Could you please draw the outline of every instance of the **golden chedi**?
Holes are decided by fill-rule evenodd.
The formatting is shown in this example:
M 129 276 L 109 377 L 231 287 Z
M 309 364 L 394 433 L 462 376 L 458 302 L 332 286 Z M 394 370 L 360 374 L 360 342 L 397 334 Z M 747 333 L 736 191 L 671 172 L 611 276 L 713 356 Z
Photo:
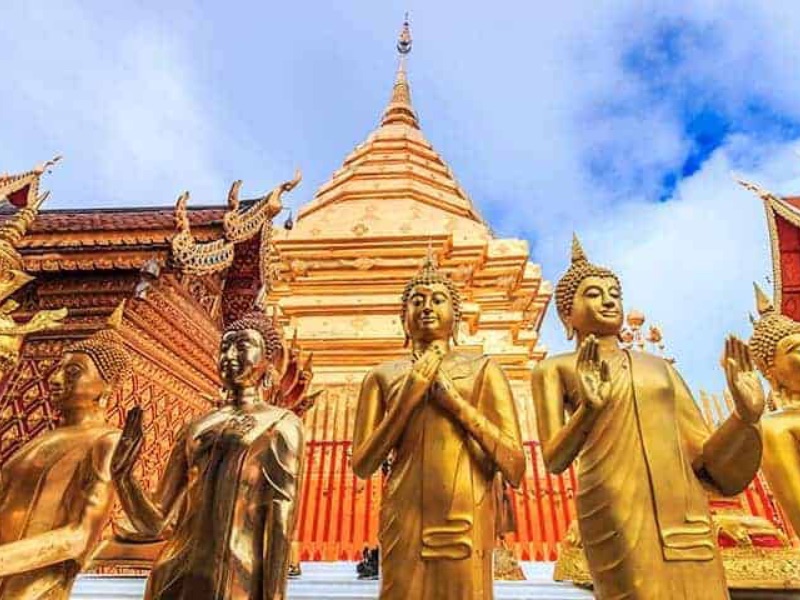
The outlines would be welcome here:
M 620 349 L 619 338 L 623 317 L 620 281 L 612 271 L 590 264 L 575 238 L 571 266 L 556 286 L 557 311 L 570 337 L 577 337 L 577 351 L 548 358 L 534 369 L 532 385 L 544 460 L 549 472 L 560 473 L 577 459 L 578 487 L 576 499 L 578 523 L 597 597 L 660 600 L 726 599 L 728 594 L 704 485 L 726 496 L 740 493 L 757 473 L 762 449 L 758 422 L 764 409 L 764 395 L 744 343 L 731 336 L 725 343 L 724 368 L 736 411 L 714 432 L 709 430 L 689 390 L 672 365 L 661 357 Z
M 147 599 L 259 600 L 284 598 L 304 451 L 303 424 L 292 411 L 265 403 L 264 399 L 273 384 L 271 359 L 278 354 L 281 341 L 269 318 L 257 310 L 226 326 L 219 348 L 219 370 L 226 396 L 223 406 L 189 423 L 179 435 L 156 490 L 149 494 L 131 473 L 142 446 L 141 411 L 129 412 L 122 439 L 113 461 L 113 474 L 123 508 L 133 528 L 127 532 L 117 529 L 120 536 L 134 541 L 167 540 L 150 573 L 146 594 Z
M 129 370 L 130 358 L 118 333 L 113 330 L 104 330 L 67 348 L 49 381 L 52 400 L 61 413 L 58 427 L 31 440 L 4 464 L 0 473 L 0 600 L 68 599 L 76 574 L 89 563 L 100 541 L 103 530 L 110 518 L 114 500 L 114 492 L 111 476 L 111 459 L 121 431 L 105 423 L 106 403 Z M 119 319 L 121 308 L 114 314 Z
M 518 486 L 526 469 L 516 409 L 507 380 L 499 366 L 487 357 L 454 351 L 450 343 L 457 333 L 461 304 L 458 291 L 447 277 L 440 273 L 429 256 L 420 272 L 406 284 L 402 297 L 401 317 L 412 352 L 408 358 L 380 365 L 367 374 L 362 383 L 354 431 L 352 464 L 357 477 L 368 478 L 391 456 L 391 469 L 385 484 L 379 518 L 379 541 L 381 545 L 381 599 L 446 600 L 489 599 L 493 597 L 492 555 L 495 544 L 496 510 L 495 477 L 498 472 L 513 486 Z
M 780 505 L 790 521 L 795 532 L 800 531 L 800 323 L 777 312 L 764 292 L 756 286 L 757 307 L 760 317 L 754 324 L 749 346 L 758 368 L 771 385 L 772 399 L 776 409 L 766 415 L 762 421 L 764 443 L 763 472 Z

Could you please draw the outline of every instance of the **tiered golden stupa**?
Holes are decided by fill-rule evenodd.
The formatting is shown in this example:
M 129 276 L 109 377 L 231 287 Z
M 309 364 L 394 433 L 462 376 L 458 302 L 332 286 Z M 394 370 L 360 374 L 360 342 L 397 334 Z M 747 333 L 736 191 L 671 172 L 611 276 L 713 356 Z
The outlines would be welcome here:
M 573 516 L 573 475 L 552 476 L 543 469 L 537 446 L 529 380 L 531 367 L 544 356 L 537 334 L 552 292 L 522 239 L 496 239 L 444 161 L 424 137 L 413 105 L 403 56 L 389 101 L 378 126 L 300 211 L 294 228 L 265 236 L 260 213 L 270 199 L 239 203 L 234 191 L 227 206 L 171 208 L 43 211 L 18 245 L 25 267 L 37 280 L 16 294 L 22 319 L 38 310 L 66 306 L 70 311 L 61 330 L 32 334 L 23 345 L 21 362 L 4 383 L 5 393 L 0 401 L 0 463 L 28 439 L 53 426 L 56 414 L 48 399 L 47 377 L 65 344 L 96 332 L 121 300 L 128 299 L 120 332 L 133 355 L 134 373 L 110 403 L 110 423 L 121 425 L 124 412 L 138 404 L 144 411 L 145 446 L 140 475 L 154 485 L 181 424 L 210 408 L 218 386 L 214 355 L 221 324 L 252 304 L 264 276 L 273 281 L 267 301 L 292 345 L 297 375 L 284 383 L 291 387 L 301 375 L 297 356 L 314 356 L 314 390 L 323 392 L 305 418 L 309 440 L 298 533 L 301 558 L 315 560 L 357 559 L 364 546 L 376 545 L 381 476 L 359 483 L 350 469 L 350 443 L 359 383 L 370 367 L 404 354 L 399 293 L 430 251 L 459 286 L 465 302 L 459 344 L 490 355 L 506 370 L 517 402 L 529 461 L 521 489 L 509 494 L 517 532 L 504 538 L 519 559 L 555 560 L 557 546 Z M 211 253 L 197 263 L 182 261 L 175 239 L 189 239 Z M 113 548 L 103 554 L 104 564 L 114 566 Z M 237 228 L 243 218 L 256 229 Z M 211 269 L 201 268 L 204 260 L 216 261 Z
M 412 103 L 405 56 L 408 46 L 400 46 L 400 62 L 388 104 L 377 128 L 345 158 L 344 163 L 300 211 L 293 229 L 276 233 L 275 282 L 269 298 L 304 350 L 314 353 L 315 384 L 325 391 L 306 418 L 310 441 L 298 535 L 303 559 L 356 559 L 365 545 L 376 545 L 380 479 L 365 483 L 356 480 L 349 465 L 350 443 L 360 382 L 371 367 L 405 355 L 399 292 L 419 268 L 428 252 L 434 253 L 442 269 L 457 282 L 466 301 L 459 339 L 461 345 L 490 355 L 503 366 L 512 384 L 529 450 L 533 449 L 535 434 L 529 378 L 531 366 L 545 354 L 537 344 L 539 326 L 551 294 L 550 285 L 542 280 L 540 267 L 530 262 L 525 240 L 496 238 L 446 164 L 425 137 Z M 555 536 L 565 527 L 554 512 L 529 506 L 540 495 L 531 475 L 522 494 L 515 496 L 519 527 L 516 547 L 525 558 L 543 557 L 554 549 Z M 558 519 L 548 550 L 545 529 L 551 526 L 549 518 Z M 561 502 L 548 497 L 544 503 L 562 509 Z

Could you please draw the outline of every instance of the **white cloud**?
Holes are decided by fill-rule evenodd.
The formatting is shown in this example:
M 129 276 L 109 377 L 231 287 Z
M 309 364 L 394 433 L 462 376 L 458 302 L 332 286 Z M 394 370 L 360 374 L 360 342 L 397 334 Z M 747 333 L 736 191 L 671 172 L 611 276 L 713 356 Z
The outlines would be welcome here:
M 204 106 L 199 101 L 186 42 L 177 31 L 168 32 L 135 10 L 116 21 L 76 3 L 62 2 L 57 5 L 13 7 L 0 30 L 5 43 L 4 56 L 15 58 L 4 65 L 4 77 L 0 88 L 9 118 L 0 127 L 0 139 L 17 139 L 24 142 L 0 147 L 2 164 L 24 169 L 59 151 L 66 158 L 57 175 L 47 183 L 54 191 L 49 207 L 85 207 L 89 205 L 137 205 L 170 204 L 187 185 L 207 198 L 224 189 L 215 169 L 213 124 Z M 61 188 L 80 188 L 80 195 L 59 193 Z M 19 146 L 32 155 L 22 162 Z
M 591 18 L 541 20 L 533 24 L 531 56 L 561 68 L 556 78 L 532 69 L 538 95 L 526 97 L 525 121 L 516 116 L 519 158 L 509 157 L 505 177 L 480 174 L 481 181 L 490 181 L 475 198 L 499 233 L 532 236 L 537 260 L 553 283 L 567 265 L 571 232 L 579 232 L 591 257 L 622 275 L 627 307 L 644 310 L 653 322 L 662 326 L 670 352 L 678 359 L 679 368 L 694 389 L 718 390 L 725 384 L 717 365 L 722 342 L 728 331 L 749 337 L 748 313 L 753 310 L 752 283 L 771 272 L 766 223 L 760 202 L 732 181 L 730 170 L 741 172 L 781 193 L 799 190 L 800 160 L 793 152 L 800 140 L 787 139 L 779 124 L 800 120 L 800 82 L 791 75 L 800 65 L 792 44 L 800 32 L 800 14 L 762 3 L 743 1 L 734 8 L 709 1 L 677 4 L 618 2 L 595 7 Z M 697 108 L 709 108 L 729 120 L 731 132 L 699 171 L 679 182 L 671 199 L 657 202 L 664 174 L 679 171 L 695 144 L 686 130 L 686 120 Z M 554 310 L 549 311 L 541 336 L 552 352 L 569 348 Z M 655 62 L 657 67 L 636 69 L 629 64 L 632 59 Z M 508 77 L 516 70 L 513 64 L 497 68 Z
M 627 305 L 640 308 L 663 327 L 670 348 L 693 387 L 721 387 L 715 364 L 723 334 L 729 329 L 747 334 L 746 314 L 751 308 L 750 282 L 769 272 L 765 224 L 760 205 L 731 181 L 727 170 L 745 171 L 780 193 L 797 186 L 800 167 L 784 134 L 760 129 L 759 119 L 800 121 L 799 53 L 800 13 L 788 2 L 698 0 L 678 3 L 627 0 L 549 4 L 518 2 L 487 12 L 485 6 L 411 1 L 415 46 L 409 66 L 415 104 L 426 132 L 499 235 L 528 237 L 546 276 L 554 280 L 565 266 L 572 230 L 580 232 L 591 256 L 624 276 Z M 383 6 L 373 3 L 204 5 L 202 10 L 179 4 L 113 6 L 83 2 L 17 2 L 5 7 L 0 29 L 4 59 L 0 129 L 0 170 L 24 168 L 60 151 L 67 158 L 47 184 L 54 191 L 50 206 L 169 204 L 186 187 L 197 204 L 222 201 L 229 180 L 241 177 L 253 187 L 267 186 L 301 164 L 307 179 L 294 200 L 308 199 L 375 122 L 388 95 L 393 69 L 392 42 L 406 5 Z M 733 120 L 733 133 L 701 169 L 678 186 L 673 200 L 657 203 L 664 173 L 679 170 L 695 143 L 685 131 L 687 113 L 704 104 Z M 552 349 L 563 347 L 561 328 L 551 312 L 542 335 Z M 664 67 L 634 69 L 637 61 Z
M 747 339 L 751 331 L 747 314 L 754 312 L 752 281 L 768 287 L 765 278 L 771 270 L 767 230 L 762 201 L 733 182 L 731 156 L 760 150 L 758 142 L 740 135 L 715 152 L 700 171 L 681 182 L 672 200 L 664 203 L 626 203 L 579 231 L 590 259 L 616 271 L 622 279 L 626 308 L 643 310 L 651 322 L 662 327 L 670 354 L 676 358 L 679 370 L 695 389 L 721 390 L 725 380 L 717 367 L 724 337 L 730 332 Z M 772 147 L 768 156 L 753 170 L 741 175 L 770 186 L 776 191 L 791 192 L 795 185 L 800 160 L 795 152 L 800 145 L 799 141 Z M 545 341 L 553 351 L 568 349 L 555 315 L 551 314 L 546 326 Z M 560 264 L 566 269 L 569 247 L 562 243 Z

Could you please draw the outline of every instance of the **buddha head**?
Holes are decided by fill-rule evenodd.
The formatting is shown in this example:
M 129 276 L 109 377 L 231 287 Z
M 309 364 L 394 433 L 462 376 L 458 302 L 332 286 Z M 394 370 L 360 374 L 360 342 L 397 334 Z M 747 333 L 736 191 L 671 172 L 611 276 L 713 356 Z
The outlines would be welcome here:
M 461 300 L 459 292 L 451 280 L 437 268 L 432 256 L 428 255 L 420 271 L 405 285 L 402 297 L 401 317 L 406 337 L 406 346 L 410 340 L 428 343 L 439 340 L 446 342 L 450 339 L 457 342 L 457 330 L 461 315 Z
M 800 323 L 777 312 L 771 301 L 759 287 L 755 285 L 756 300 L 757 308 L 760 318 L 753 323 L 753 333 L 749 342 L 749 346 L 756 365 L 764 376 L 769 381 L 774 392 L 780 397 L 786 394 L 800 394 Z
M 60 408 L 62 412 L 86 410 L 105 407 L 110 397 L 130 371 L 131 365 L 131 358 L 119 333 L 113 329 L 105 329 L 94 334 L 67 347 L 49 381 L 51 398 Z
M 623 313 L 621 297 L 621 287 L 618 277 L 611 270 L 589 263 L 577 237 L 573 235 L 571 265 L 557 283 L 555 297 L 558 314 L 567 331 L 567 338 L 572 339 L 576 333 L 580 336 L 591 334 L 599 336 L 617 335 L 620 331 L 623 323 Z
M 282 352 L 281 336 L 272 322 L 262 311 L 253 311 L 226 326 L 220 341 L 219 372 L 226 389 L 242 388 L 260 385 L 268 386 L 271 382 L 272 367 Z

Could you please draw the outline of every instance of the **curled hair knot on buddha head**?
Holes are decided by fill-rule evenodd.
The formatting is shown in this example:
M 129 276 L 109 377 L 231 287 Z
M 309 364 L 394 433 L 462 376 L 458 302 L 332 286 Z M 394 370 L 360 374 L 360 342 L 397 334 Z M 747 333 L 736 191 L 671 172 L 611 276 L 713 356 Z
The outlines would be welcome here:
M 119 331 L 122 322 L 123 301 L 115 310 L 109 319 L 107 328 L 98 331 L 89 337 L 73 343 L 66 348 L 64 352 L 73 353 L 85 353 L 93 360 L 103 380 L 109 384 L 113 391 L 132 370 L 132 360 Z
M 281 358 L 283 351 L 282 336 L 271 319 L 261 310 L 252 310 L 226 326 L 223 332 L 223 336 L 229 332 L 251 330 L 258 332 L 262 338 L 267 359 L 273 363 Z
M 782 314 L 776 310 L 772 302 L 758 285 L 754 283 L 757 309 L 759 316 L 757 320 L 753 318 L 753 333 L 749 341 L 749 348 L 756 365 L 765 377 L 769 378 L 769 374 L 774 364 L 776 350 L 779 342 L 787 336 L 800 333 L 800 323 Z
M 558 315 L 568 332 L 568 338 L 574 334 L 570 321 L 574 300 L 581 283 L 588 277 L 606 277 L 613 278 L 621 289 L 619 279 L 615 273 L 609 269 L 594 264 L 589 261 L 581 245 L 577 235 L 573 234 L 571 262 L 570 266 L 557 283 L 555 291 L 555 299 Z

